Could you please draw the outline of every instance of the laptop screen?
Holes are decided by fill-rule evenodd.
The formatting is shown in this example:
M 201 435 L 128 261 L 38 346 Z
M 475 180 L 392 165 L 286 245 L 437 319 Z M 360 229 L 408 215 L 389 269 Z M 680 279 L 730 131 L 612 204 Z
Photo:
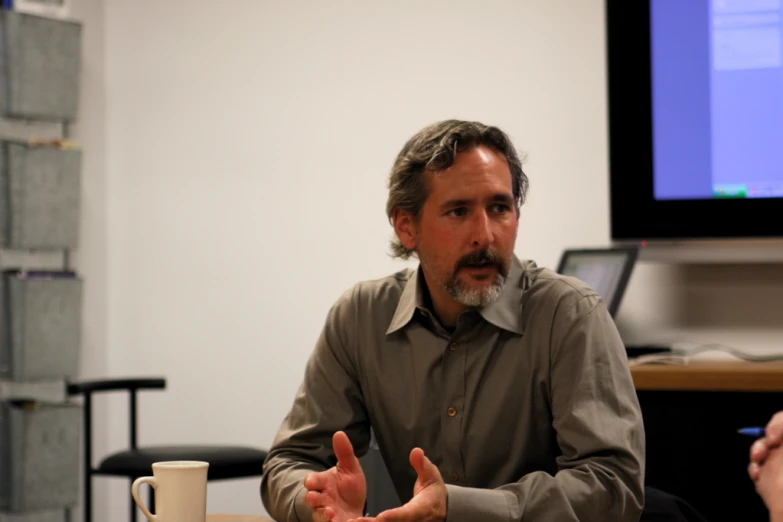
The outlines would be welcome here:
M 638 248 L 608 248 L 606 249 L 567 249 L 563 253 L 557 270 L 559 274 L 575 277 L 591 286 L 603 299 L 611 315 L 615 316 L 638 255 Z

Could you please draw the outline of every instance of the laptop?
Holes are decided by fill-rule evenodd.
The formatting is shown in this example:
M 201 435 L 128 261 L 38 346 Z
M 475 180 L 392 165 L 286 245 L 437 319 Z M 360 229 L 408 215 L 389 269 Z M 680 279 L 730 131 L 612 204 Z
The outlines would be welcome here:
M 575 277 L 591 286 L 604 300 L 610 314 L 614 319 L 626 289 L 627 284 L 639 255 L 639 249 L 635 247 L 614 247 L 610 248 L 578 249 L 567 249 L 563 251 L 557 269 L 559 274 Z

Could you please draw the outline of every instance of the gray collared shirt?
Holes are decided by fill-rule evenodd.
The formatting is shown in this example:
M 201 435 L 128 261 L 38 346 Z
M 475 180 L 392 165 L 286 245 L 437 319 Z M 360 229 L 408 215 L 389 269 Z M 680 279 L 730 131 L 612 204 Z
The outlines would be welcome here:
M 304 505 L 303 479 L 309 472 L 325 470 L 336 464 L 330 443 L 334 431 L 345 430 L 359 457 L 368 451 L 371 426 L 401 502 L 410 500 L 416 476 L 407 459 L 412 448 L 420 446 L 441 472 L 448 489 L 447 522 L 572 521 L 638 521 L 643 504 L 644 434 L 641 414 L 622 341 L 600 297 L 584 283 L 514 257 L 505 288 L 493 305 L 462 313 L 452 333 L 443 328 L 425 304 L 425 284 L 419 270 L 407 269 L 380 280 L 356 284 L 333 305 L 307 366 L 291 410 L 282 423 L 264 467 L 261 494 L 266 509 L 277 521 L 312 521 L 312 511 Z

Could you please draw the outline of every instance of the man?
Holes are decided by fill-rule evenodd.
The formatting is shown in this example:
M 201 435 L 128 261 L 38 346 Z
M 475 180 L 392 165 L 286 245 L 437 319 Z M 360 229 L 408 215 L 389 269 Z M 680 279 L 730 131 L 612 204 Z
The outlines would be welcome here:
M 765 429 L 765 436 L 756 441 L 751 448 L 748 472 L 755 485 L 758 492 L 770 513 L 770 522 L 783 522 L 783 446 L 783 411 L 774 414 Z
M 366 483 L 358 458 L 368 450 L 371 426 L 403 506 L 378 514 L 378 521 L 504 522 L 509 521 L 638 521 L 643 503 L 644 437 L 640 411 L 621 339 L 600 297 L 585 284 L 515 258 L 513 251 L 528 181 L 512 143 L 501 130 L 480 123 L 449 120 L 430 125 L 411 138 L 398 155 L 391 174 L 387 212 L 396 234 L 391 251 L 403 259 L 415 254 L 421 262 L 416 270 L 407 269 L 380 280 L 360 283 L 345 293 L 331 308 L 291 410 L 282 423 L 265 464 L 261 493 L 266 510 L 278 521 L 360 521 L 366 501 Z

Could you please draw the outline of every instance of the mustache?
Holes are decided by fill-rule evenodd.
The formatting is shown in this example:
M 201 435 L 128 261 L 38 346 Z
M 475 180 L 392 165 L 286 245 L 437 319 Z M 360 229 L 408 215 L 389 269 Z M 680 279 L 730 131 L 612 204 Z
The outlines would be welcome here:
M 460 258 L 456 263 L 455 270 L 458 270 L 464 267 L 468 266 L 481 264 L 494 265 L 501 265 L 502 263 L 501 257 L 496 253 L 490 250 L 478 250 L 480 251 L 475 251 Z

